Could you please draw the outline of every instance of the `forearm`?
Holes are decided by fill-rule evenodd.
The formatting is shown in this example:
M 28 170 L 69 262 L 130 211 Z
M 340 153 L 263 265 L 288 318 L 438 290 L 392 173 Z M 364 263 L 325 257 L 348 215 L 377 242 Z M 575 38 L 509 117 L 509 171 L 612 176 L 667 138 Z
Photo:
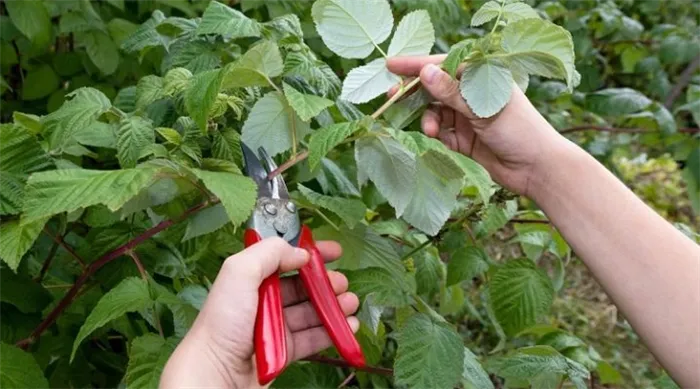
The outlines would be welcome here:
M 551 152 L 537 169 L 528 190 L 529 194 L 545 212 L 579 256 L 586 264 L 658 360 L 683 387 L 700 388 L 700 251 L 700 247 L 686 237 L 647 206 L 596 160 L 572 143 L 559 137 L 551 147 Z

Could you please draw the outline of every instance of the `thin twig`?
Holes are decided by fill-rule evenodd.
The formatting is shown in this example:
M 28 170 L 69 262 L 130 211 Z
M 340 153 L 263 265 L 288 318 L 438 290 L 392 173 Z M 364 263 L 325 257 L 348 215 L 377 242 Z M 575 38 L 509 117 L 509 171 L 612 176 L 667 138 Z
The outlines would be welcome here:
M 28 337 L 15 343 L 17 346 L 25 349 L 37 339 L 46 331 L 73 301 L 83 285 L 95 272 L 108 263 L 132 250 L 137 246 L 160 232 L 209 206 L 219 202 L 219 200 L 206 201 L 189 209 L 177 218 L 163 221 L 126 243 L 107 253 L 100 258 L 90 264 L 81 274 L 70 289 L 59 303 L 33 331 Z
M 676 83 L 672 89 L 669 93 L 665 100 L 664 105 L 667 109 L 670 109 L 675 101 L 681 94 L 690 82 L 694 73 L 700 68 L 700 54 L 693 59 L 679 77 Z
M 337 388 L 338 389 L 340 389 L 348 385 L 352 380 L 355 376 L 355 372 L 350 373 Z
M 352 366 L 344 360 L 332 358 L 317 355 L 313 355 L 303 359 L 306 361 L 331 365 L 339 367 L 348 368 L 353 368 Z M 373 374 L 376 374 L 388 376 L 393 376 L 393 369 L 385 368 L 381 367 L 365 366 L 360 368 L 354 368 L 354 370 L 361 371 Z
M 603 132 L 628 133 L 652 133 L 654 132 L 647 129 L 635 128 L 619 128 L 602 126 L 590 125 L 583 125 L 579 126 L 576 126 L 560 130 L 559 133 L 564 134 L 577 132 L 591 130 Z M 679 128 L 677 132 L 692 134 L 700 132 L 700 128 Z
M 419 252 L 433 242 L 432 239 L 427 239 L 427 240 L 416 247 L 408 253 L 403 256 L 402 260 L 409 258 L 415 254 Z
M 64 241 L 62 236 L 53 234 L 47 229 L 49 228 L 44 227 L 43 232 L 48 236 L 56 243 L 58 244 L 80 263 L 80 265 L 83 270 L 86 268 L 86 264 L 84 260 L 76 253 L 72 247 L 71 247 Z
M 371 115 L 372 119 L 376 119 L 380 117 L 384 112 L 398 100 L 407 92 L 415 86 L 420 82 L 420 77 L 417 77 L 404 87 L 400 88 L 400 90 L 395 94 Z
M 147 281 L 148 277 L 144 267 L 142 263 L 135 252 L 133 250 L 129 250 L 127 253 L 132 259 L 134 262 L 143 280 Z
M 52 261 L 55 256 L 56 253 L 59 246 L 59 243 L 55 240 L 43 264 L 39 274 L 35 281 L 40 282 L 42 281 Z
M 509 221 L 509 223 L 533 224 L 548 224 L 552 223 L 548 220 L 540 219 L 524 219 L 514 218 Z
M 307 150 L 301 152 L 282 164 L 276 169 L 269 173 L 267 178 L 269 180 L 273 178 L 287 170 L 296 164 L 306 159 L 309 155 L 309 151 Z

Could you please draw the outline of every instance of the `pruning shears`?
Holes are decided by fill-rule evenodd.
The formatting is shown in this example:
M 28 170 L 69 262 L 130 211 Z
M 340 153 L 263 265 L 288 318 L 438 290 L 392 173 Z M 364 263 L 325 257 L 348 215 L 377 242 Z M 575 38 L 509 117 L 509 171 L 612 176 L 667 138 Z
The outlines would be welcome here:
M 298 271 L 311 303 L 339 353 L 351 366 L 360 367 L 365 366 L 365 359 L 361 349 L 341 309 L 328 277 L 322 256 L 316 246 L 310 229 L 300 223 L 296 205 L 290 199 L 286 184 L 280 174 L 268 180 L 268 174 L 278 167 L 261 146 L 258 156 L 246 145 L 241 143 L 245 166 L 244 173 L 254 180 L 258 187 L 258 194 L 255 208 L 248 222 L 244 237 L 245 247 L 251 246 L 265 238 L 277 236 L 283 238 L 290 244 L 307 250 L 311 256 L 309 262 Z M 284 370 L 288 360 L 286 332 L 283 311 L 279 274 L 275 273 L 263 281 L 259 289 L 259 301 L 254 331 L 255 356 L 259 384 L 264 385 L 270 382 Z

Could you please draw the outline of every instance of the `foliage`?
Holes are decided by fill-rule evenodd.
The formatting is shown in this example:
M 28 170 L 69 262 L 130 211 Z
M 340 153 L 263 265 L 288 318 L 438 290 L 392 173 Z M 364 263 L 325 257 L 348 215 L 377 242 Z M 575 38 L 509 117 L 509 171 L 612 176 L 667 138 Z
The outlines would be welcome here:
M 396 76 L 386 69 L 386 57 L 444 53 L 443 68 L 459 80 L 461 94 L 477 116 L 492 117 L 506 105 L 515 82 L 552 124 L 629 182 L 652 167 L 632 165 L 629 160 L 666 156 L 661 169 L 673 177 L 662 191 L 649 181 L 634 182 L 634 189 L 694 238 L 700 206 L 700 78 L 691 66 L 700 59 L 700 5 L 691 2 L 503 1 L 328 0 L 271 2 L 163 1 L 58 1 L 16 0 L 2 3 L 0 47 L 2 97 L 0 135 L 0 238 L 2 387 L 155 386 L 166 359 L 190 326 L 224 258 L 242 249 L 241 228 L 255 203 L 255 184 L 241 173 L 241 140 L 253 147 L 262 146 L 288 169 L 284 173 L 303 216 L 317 239 L 336 239 L 345 253 L 333 267 L 345 273 L 361 299 L 359 339 L 371 364 L 390 376 L 359 370 L 350 384 L 360 387 L 540 387 L 620 382 L 617 363 L 553 319 L 553 305 L 566 291 L 567 270 L 573 254 L 567 244 L 535 208 L 495 185 L 481 166 L 422 134 L 418 118 L 430 101 L 421 90 L 399 101 L 377 99 L 399 82 L 399 97 L 418 82 Z M 292 365 L 273 387 L 337 387 L 348 368 L 302 362 Z M 670 379 L 660 374 L 636 385 L 671 386 Z M 316 359 L 322 362 L 337 357 L 332 347 Z

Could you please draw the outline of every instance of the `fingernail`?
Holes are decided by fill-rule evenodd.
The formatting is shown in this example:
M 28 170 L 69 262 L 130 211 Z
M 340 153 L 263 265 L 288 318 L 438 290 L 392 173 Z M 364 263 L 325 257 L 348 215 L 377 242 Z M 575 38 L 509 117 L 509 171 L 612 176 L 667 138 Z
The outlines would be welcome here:
M 441 71 L 440 68 L 433 64 L 430 64 L 426 66 L 424 73 L 425 73 L 423 77 L 425 82 L 429 84 L 430 84 L 434 83 L 437 79 L 437 77 Z
M 307 261 L 309 257 L 309 254 L 307 250 L 300 248 L 295 248 L 294 251 L 294 255 L 296 259 Z

